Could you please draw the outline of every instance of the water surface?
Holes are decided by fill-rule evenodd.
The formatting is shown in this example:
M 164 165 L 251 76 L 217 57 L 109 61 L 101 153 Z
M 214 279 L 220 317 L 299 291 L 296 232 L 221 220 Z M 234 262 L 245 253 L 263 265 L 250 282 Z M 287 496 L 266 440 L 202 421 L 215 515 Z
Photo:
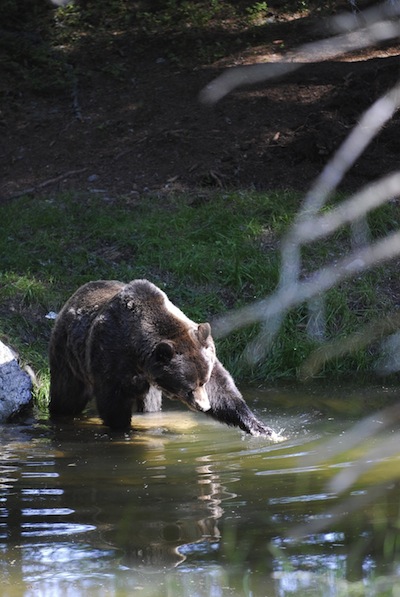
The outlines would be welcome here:
M 94 415 L 55 424 L 38 417 L 0 428 L 0 568 L 2 597 L 121 596 L 127 595 L 189 597 L 323 595 L 393 595 L 400 590 L 400 489 L 400 459 L 395 448 L 400 427 L 394 415 L 386 427 L 380 413 L 371 417 L 370 425 L 383 431 L 351 446 L 346 444 L 347 431 L 362 418 L 395 403 L 398 391 L 381 387 L 352 389 L 348 387 L 248 390 L 243 393 L 256 414 L 287 437 L 280 444 L 249 436 L 170 404 L 162 414 L 134 416 L 132 434 L 111 434 Z M 341 484 L 338 490 L 331 482 L 340 473 Z M 363 468 L 359 477 L 356 473 L 361 461 Z

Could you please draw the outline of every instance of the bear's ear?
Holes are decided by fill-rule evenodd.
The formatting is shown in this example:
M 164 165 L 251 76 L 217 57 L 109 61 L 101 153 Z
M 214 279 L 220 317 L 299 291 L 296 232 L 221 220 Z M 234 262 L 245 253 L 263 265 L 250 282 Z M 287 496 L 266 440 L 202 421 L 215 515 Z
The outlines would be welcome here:
M 162 341 L 158 343 L 153 353 L 153 354 L 158 362 L 163 362 L 165 363 L 170 361 L 174 355 L 175 351 L 173 343 L 169 341 Z
M 209 323 L 202 323 L 198 325 L 198 329 L 197 331 L 200 342 L 203 343 L 208 339 L 211 334 L 211 327 Z

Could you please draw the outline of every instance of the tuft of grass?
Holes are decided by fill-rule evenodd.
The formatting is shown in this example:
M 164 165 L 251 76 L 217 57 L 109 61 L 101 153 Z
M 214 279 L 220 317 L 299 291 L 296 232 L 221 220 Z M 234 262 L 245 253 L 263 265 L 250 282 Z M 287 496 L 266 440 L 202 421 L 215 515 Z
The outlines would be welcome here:
M 289 225 L 298 206 L 299 197 L 292 192 L 261 194 L 246 192 L 237 192 L 196 199 L 184 196 L 164 198 L 142 198 L 139 206 L 122 197 L 112 201 L 97 196 L 59 195 L 49 198 L 22 198 L 2 206 L 2 233 L 0 237 L 1 268 L 0 275 L 0 337 L 18 350 L 23 362 L 30 364 L 39 378 L 38 402 L 43 406 L 47 401 L 48 378 L 47 349 L 52 323 L 45 315 L 52 311 L 57 312 L 69 296 L 83 283 L 96 279 L 118 279 L 126 281 L 146 277 L 165 290 L 170 297 L 188 316 L 197 321 L 212 320 L 213 316 L 263 297 L 273 291 L 279 279 L 279 240 Z M 257 326 L 242 330 L 217 343 L 219 357 L 237 378 L 251 382 L 294 377 L 302 362 L 316 346 L 306 335 L 306 310 L 303 306 L 289 312 L 268 358 L 256 367 L 251 367 L 242 361 L 241 355 L 247 343 L 257 332 Z M 343 285 L 327 293 L 327 333 L 332 339 L 350 334 L 391 306 L 391 293 L 382 288 L 382 271 L 377 270 Z M 307 272 L 328 262 L 331 255 L 344 250 L 346 239 L 341 231 L 337 236 L 308 247 L 305 255 Z M 358 355 L 341 359 L 326 366 L 325 373 L 369 370 L 373 353 L 364 351 Z M 391 218 L 389 205 L 377 218 L 377 235 L 386 228 L 385 222 Z

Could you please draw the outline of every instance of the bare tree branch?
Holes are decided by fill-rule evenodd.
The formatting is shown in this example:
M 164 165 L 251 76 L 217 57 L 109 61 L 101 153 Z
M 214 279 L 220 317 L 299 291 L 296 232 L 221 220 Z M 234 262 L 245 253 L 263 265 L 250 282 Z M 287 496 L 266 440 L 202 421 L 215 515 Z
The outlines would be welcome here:
M 255 84 L 275 78 L 286 75 L 300 68 L 306 63 L 331 60 L 349 52 L 366 48 L 378 43 L 397 38 L 400 34 L 400 23 L 396 20 L 391 20 L 400 15 L 400 7 L 395 4 L 388 6 L 384 4 L 378 9 L 372 9 L 363 13 L 362 19 L 353 16 L 338 18 L 333 22 L 335 30 L 341 30 L 351 28 L 351 30 L 323 40 L 302 45 L 296 50 L 286 54 L 278 62 L 247 66 L 233 67 L 225 71 L 205 87 L 200 94 L 200 99 L 203 103 L 214 104 L 238 87 Z

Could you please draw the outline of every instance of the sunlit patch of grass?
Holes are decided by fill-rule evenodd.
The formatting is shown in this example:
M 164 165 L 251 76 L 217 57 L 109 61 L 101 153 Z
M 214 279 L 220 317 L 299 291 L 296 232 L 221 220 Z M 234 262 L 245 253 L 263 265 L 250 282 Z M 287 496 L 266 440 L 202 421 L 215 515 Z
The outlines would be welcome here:
M 22 366 L 29 365 L 34 369 L 38 383 L 34 393 L 43 394 L 42 387 L 48 385 L 47 347 L 50 330 L 50 322 L 45 318 L 46 310 L 45 304 L 49 299 L 51 279 L 48 284 L 28 272 L 24 275 L 13 272 L 2 272 L 0 276 L 0 338 L 7 343 L 11 344 L 19 355 Z
M 46 293 L 45 287 L 42 281 L 38 280 L 33 276 L 30 276 L 28 272 L 26 275 L 21 275 L 11 272 L 1 273 L 0 271 L 0 299 L 4 301 L 11 298 L 18 301 L 21 304 L 26 303 L 39 302 L 45 299 Z

